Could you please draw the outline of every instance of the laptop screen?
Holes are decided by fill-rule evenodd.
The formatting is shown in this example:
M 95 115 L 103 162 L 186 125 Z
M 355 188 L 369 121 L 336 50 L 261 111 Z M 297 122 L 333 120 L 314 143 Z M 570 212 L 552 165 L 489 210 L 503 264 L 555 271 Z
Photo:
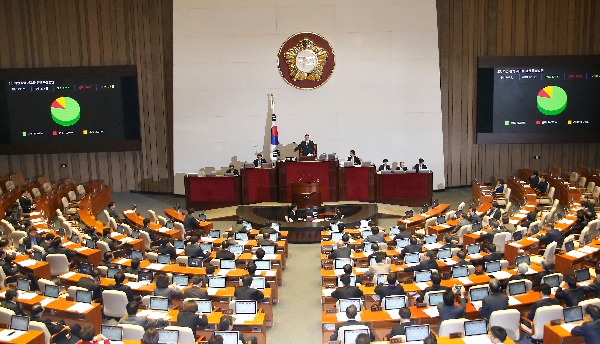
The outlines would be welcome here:
M 132 251 L 131 252 L 131 259 L 136 259 L 143 260 L 143 253 L 140 251 L 134 250 Z
M 409 245 L 410 243 L 410 239 L 408 238 L 399 238 L 401 239 L 396 239 L 396 242 L 397 248 L 403 248 Z
M 235 311 L 234 309 L 235 314 L 256 314 L 257 312 L 257 301 L 236 300 L 235 303 Z
M 236 232 L 234 235 L 235 240 L 246 241 L 248 241 L 248 233 L 240 232 Z
M 468 275 L 468 267 L 466 266 L 452 266 L 452 278 L 456 278 L 467 277 Z
M 361 334 L 369 334 L 369 330 L 367 329 L 351 329 L 347 330 L 343 331 L 344 340 L 343 338 L 343 343 L 348 344 L 355 344 L 356 342 L 356 338 Z
M 235 260 L 233 260 L 221 259 L 219 263 L 219 268 L 222 269 L 235 269 L 236 267 L 236 265 Z
M 437 258 L 441 260 L 446 259 L 448 259 L 452 257 L 452 252 L 450 248 L 445 248 L 447 249 L 439 249 L 437 255 L 438 256 Z
M 488 296 L 489 292 L 487 287 L 483 287 L 479 288 L 470 288 L 469 291 L 471 301 L 479 301 Z
M 215 336 L 220 335 L 223 339 L 223 344 L 238 344 L 239 340 L 239 332 L 235 331 L 215 331 L 214 334 Z
M 542 282 L 547 284 L 551 287 L 557 287 L 561 284 L 560 283 L 559 275 L 549 275 L 544 277 L 543 276 Z
M 273 233 L 269 234 L 269 239 L 275 242 L 278 241 L 278 233 Z
M 107 278 L 114 278 L 114 275 L 119 272 L 122 271 L 118 268 L 113 268 L 109 267 L 107 271 Z
M 386 304 L 385 305 L 385 310 L 399 309 L 405 307 L 406 305 L 406 296 L 402 295 L 397 295 L 395 296 L 388 296 L 384 297 L 384 301 L 382 303 Z
M 92 291 L 77 290 L 76 293 L 76 302 L 87 303 L 92 303 Z
M 445 216 L 440 216 L 438 217 L 437 218 L 437 223 L 438 225 L 445 224 L 446 221 Z
M 273 245 L 268 245 L 264 246 L 261 246 L 261 247 L 265 252 L 265 254 L 275 254 L 275 246 Z
M 153 277 L 153 272 L 151 271 L 139 271 L 138 274 L 138 281 L 152 281 Z
M 343 267 L 347 264 L 353 265 L 352 264 L 352 259 L 350 258 L 339 258 L 334 260 L 334 269 L 343 269 Z
M 361 235 L 363 239 L 365 239 L 369 236 L 372 235 L 372 231 L 370 230 L 363 230 L 365 231 L 361 231 Z
M 11 320 L 10 328 L 13 330 L 28 331 L 29 322 L 30 320 L 28 316 L 24 316 L 12 315 Z
M 25 253 L 26 251 L 26 246 L 23 244 L 19 244 L 18 248 L 18 252 L 21 253 Z
M 412 325 L 414 326 L 409 326 L 405 327 L 405 332 L 406 342 L 417 341 L 422 341 L 426 339 L 429 335 L 430 334 L 429 325 Z
M 101 326 L 101 334 L 108 339 L 112 341 L 122 341 L 122 328 L 118 326 L 102 325 Z
M 37 250 L 33 250 L 34 259 L 37 261 L 42 261 L 43 257 L 43 256 L 42 252 Z
M 174 240 L 173 244 L 174 248 L 179 249 L 184 249 L 185 245 L 184 247 L 184 241 L 182 240 Z
M 565 251 L 568 252 L 573 251 L 574 249 L 574 242 L 575 241 L 571 240 L 564 243 Z
M 169 309 L 169 299 L 162 297 L 151 297 L 150 299 L 150 303 L 149 305 L 151 310 L 166 311 L 170 310 Z
M 174 222 L 172 221 L 167 221 L 165 225 L 166 228 L 170 230 L 174 229 Z
M 80 263 L 79 266 L 79 271 L 80 273 L 90 275 L 93 269 L 93 265 L 88 263 Z
M 521 264 L 522 263 L 527 263 L 527 265 L 530 265 L 530 257 L 531 256 L 527 255 L 516 256 L 516 264 L 517 266 Z
M 487 334 L 487 323 L 485 319 L 480 319 L 482 320 L 464 321 L 465 336 L 481 335 L 486 334 Z
M 415 263 L 419 263 L 420 259 L 420 257 L 419 253 L 406 253 L 404 257 L 404 263 L 406 264 Z
M 430 235 L 426 235 L 424 238 L 425 244 L 433 244 L 437 242 L 437 236 L 436 234 L 432 234 Z
M 171 263 L 170 255 L 164 254 L 159 254 L 157 258 L 157 262 L 160 264 L 167 264 L 167 265 Z
M 20 278 L 18 278 L 17 281 L 17 290 L 28 292 L 30 291 L 30 282 L 31 281 Z
M 476 254 L 480 252 L 480 245 L 478 244 L 472 244 L 467 246 L 467 254 Z
M 400 231 L 398 226 L 393 226 L 392 228 L 391 226 L 389 230 L 390 236 L 397 235 Z
M 339 304 L 339 308 L 338 312 L 345 312 L 347 307 L 351 305 L 355 305 L 357 307 L 357 311 L 361 311 L 362 310 L 362 306 L 361 299 L 357 298 L 355 299 L 340 299 L 338 300 Z
M 254 262 L 256 266 L 257 270 L 271 270 L 271 261 L 269 260 L 255 260 Z
M 187 275 L 173 275 L 173 284 L 180 286 L 185 286 L 189 285 L 189 276 Z
M 237 254 L 242 254 L 244 250 L 244 247 L 241 245 L 232 245 L 229 247 L 229 251 L 232 253 Z
M 215 229 L 209 231 L 209 237 L 212 238 L 220 238 L 220 231 Z
M 388 274 L 377 274 L 376 277 L 376 283 L 377 285 L 381 284 L 385 284 L 387 282 Z
M 204 259 L 199 257 L 188 257 L 188 266 L 191 267 L 202 267 Z
M 355 275 L 351 275 L 350 278 L 350 286 L 355 286 L 356 284 L 356 277 Z M 339 287 L 343 287 L 343 284 L 341 280 L 341 277 L 338 277 L 337 280 L 337 286 Z
M 203 314 L 211 313 L 212 311 L 212 304 L 210 300 L 195 300 L 196 303 L 198 307 L 198 313 L 205 313 Z
M 123 226 L 119 225 L 117 225 L 117 230 L 116 228 L 117 233 L 122 234 L 124 234 L 125 230 Z
M 343 234 L 345 233 L 339 232 L 335 232 L 331 233 L 331 240 L 336 242 L 342 240 Z
M 201 243 L 200 246 L 201 250 L 205 252 L 211 252 L 213 248 L 213 247 L 212 243 Z
M 256 277 L 252 277 L 252 282 L 250 287 L 253 288 L 261 290 L 266 288 L 266 281 L 265 277 L 259 276 L 254 276 Z
M 55 285 L 47 285 L 45 286 L 44 295 L 45 297 L 58 298 L 59 294 L 59 286 Z
M 131 234 L 131 237 L 135 239 L 139 239 L 140 237 L 140 232 L 137 230 L 133 230 Z
M 521 280 L 521 281 L 512 282 L 508 284 L 508 291 L 510 296 L 524 294 L 527 292 L 526 286 L 526 282 Z
M 590 274 L 589 269 L 585 268 L 584 269 L 580 269 L 575 271 L 575 275 L 577 282 L 579 282 L 586 281 L 590 279 Z
M 431 281 L 431 277 L 432 273 L 431 270 L 425 270 L 421 271 L 416 271 L 414 272 L 415 276 L 415 282 L 419 283 L 420 282 L 427 282 Z
M 429 298 L 428 302 L 430 306 L 434 306 L 442 302 L 443 302 L 443 296 L 444 292 L 442 291 L 438 292 L 430 292 L 429 294 Z
M 96 243 L 92 240 L 87 240 L 86 243 L 86 247 L 90 249 L 94 249 L 96 245 Z
M 409 211 L 405 211 L 405 217 L 409 218 L 413 217 L 414 213 L 413 210 L 407 210 Z
M 572 322 L 579 321 L 583 320 L 583 310 L 582 306 L 577 306 L 573 307 L 563 308 L 564 321 L 567 323 Z
M 226 280 L 227 279 L 223 276 L 211 276 L 209 277 L 208 286 L 210 288 L 225 288 Z
M 159 329 L 157 330 L 158 336 L 158 343 L 161 344 L 167 344 L 178 343 L 178 340 L 179 334 L 178 330 L 173 330 Z
M 485 267 L 486 272 L 488 273 L 492 273 L 497 272 L 501 270 L 501 266 L 500 261 L 493 261 L 489 262 L 486 262 Z

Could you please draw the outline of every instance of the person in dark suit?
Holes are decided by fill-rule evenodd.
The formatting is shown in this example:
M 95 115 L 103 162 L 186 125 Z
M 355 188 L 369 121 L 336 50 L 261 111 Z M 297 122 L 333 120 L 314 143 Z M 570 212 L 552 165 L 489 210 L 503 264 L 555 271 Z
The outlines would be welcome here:
M 208 321 L 207 317 L 204 313 L 200 316 L 195 312 L 198 312 L 198 306 L 196 302 L 192 300 L 187 300 L 189 301 L 184 302 L 183 306 L 181 310 L 178 314 L 177 319 L 176 326 L 188 327 L 188 328 L 192 329 L 192 333 L 196 334 L 197 327 L 203 328 L 208 325 Z
M 230 245 L 228 241 L 223 241 L 221 245 L 221 249 L 216 253 L 216 259 L 234 260 L 235 258 L 235 254 L 229 251 L 229 247 Z
M 258 167 L 260 165 L 265 164 L 267 163 L 266 159 L 264 159 L 262 154 L 260 153 L 257 154 L 257 160 L 256 158 L 253 162 L 255 167 Z
M 208 295 L 207 291 L 202 288 L 203 277 L 200 275 L 194 274 L 191 279 L 192 284 L 193 285 L 183 291 L 183 298 L 189 298 L 208 299 Z
M 396 168 L 396 170 L 408 171 L 408 167 L 406 167 L 404 162 L 401 161 Z
M 437 272 L 433 272 L 431 276 L 431 278 L 432 286 L 430 287 L 425 288 L 418 297 L 416 301 L 422 303 L 420 302 L 424 302 L 424 298 L 427 293 L 427 292 L 438 291 L 449 291 L 453 290 L 449 287 L 443 286 L 441 286 L 441 279 L 442 281 L 441 275 Z
M 28 214 L 32 212 L 31 211 L 33 204 L 31 196 L 28 190 L 25 190 L 19 198 L 18 200 L 24 214 Z
M 192 208 L 189 208 L 187 213 L 184 218 L 183 223 L 184 229 L 187 231 L 192 231 L 200 228 L 200 224 L 198 219 L 194 216 L 194 211 L 196 211 Z
M 505 329 L 503 327 L 497 326 L 492 326 L 490 329 L 489 338 L 492 344 L 500 344 L 504 343 L 507 337 L 507 333 Z
M 131 263 L 129 267 L 125 268 L 124 273 L 135 274 L 136 276 L 139 272 L 140 260 L 137 258 L 135 258 L 131 260 Z
M 525 221 L 522 225 L 522 227 L 529 228 L 529 227 L 532 223 L 536 221 L 536 213 L 532 211 L 533 212 L 528 213 Z
M 300 218 L 299 217 L 297 213 L 298 209 L 297 205 L 293 204 L 292 206 L 291 204 L 291 210 L 288 215 L 288 221 L 291 222 L 298 222 Z
M 546 306 L 556 305 L 560 305 L 560 301 L 555 298 L 550 298 L 551 292 L 551 288 L 548 284 L 544 283 L 539 286 L 540 295 L 541 299 L 533 303 L 530 311 L 527 315 L 528 320 L 533 320 L 536 312 L 538 308 Z
M 355 155 L 355 151 L 354 150 L 350 150 L 349 155 L 347 159 L 347 161 L 349 161 L 353 162 L 354 165 L 361 165 L 361 160 Z
M 233 164 L 230 164 L 228 170 L 224 173 L 229 174 L 233 174 L 235 176 L 239 176 L 239 171 L 236 169 L 235 168 Z
M 465 212 L 464 211 L 461 215 L 460 219 L 455 227 L 452 231 L 453 234 L 455 234 L 459 231 L 461 227 L 466 225 L 470 225 L 471 223 L 468 219 L 468 214 Z
M 108 244 L 110 250 L 113 251 L 119 250 L 123 248 L 123 245 L 114 240 L 110 237 L 111 233 L 111 229 L 107 227 L 103 229 L 102 236 L 98 241 L 100 241 L 104 242 Z
M 457 252 L 456 256 L 458 260 L 458 262 L 454 265 L 461 266 L 470 265 L 470 262 L 466 260 L 466 252 L 462 250 L 458 251 L 460 252 Z
M 444 292 L 443 297 L 443 302 L 438 304 L 437 307 L 439 314 L 439 322 L 435 332 L 439 332 L 439 328 L 442 322 L 449 319 L 456 319 L 465 317 L 466 303 L 466 288 L 461 288 L 460 295 L 461 295 L 460 302 L 458 306 L 455 305 L 455 293 L 453 290 Z
M 399 233 L 394 237 L 394 241 L 396 241 L 398 239 L 402 239 L 406 238 L 410 239 L 412 237 L 412 233 L 408 231 L 406 231 L 406 227 L 402 225 L 400 225 L 399 227 L 398 225 Z
M 417 239 L 413 237 L 411 237 L 410 240 L 410 244 L 406 246 L 402 249 L 402 255 L 404 255 L 407 253 L 421 253 L 422 251 L 422 245 L 419 245 Z
M 383 234 L 380 231 L 378 227 L 374 226 L 370 228 L 372 229 L 371 230 L 372 234 L 367 237 L 366 240 L 367 242 L 376 243 L 385 243 L 385 239 Z
M 117 221 L 121 221 L 121 219 L 116 210 L 116 206 L 115 202 L 111 201 L 108 204 L 108 213 L 110 217 L 111 217 Z
M 405 327 L 415 325 L 415 321 L 411 319 L 412 315 L 409 307 L 402 307 L 398 311 L 400 318 L 400 323 L 392 328 L 391 332 L 387 335 L 386 335 L 384 339 L 389 340 L 393 337 L 399 335 L 405 335 Z
M 552 242 L 557 242 L 557 248 L 562 248 L 564 240 L 564 238 L 561 232 L 558 228 L 554 228 L 551 224 L 548 228 L 547 226 L 547 231 L 544 235 L 538 236 L 539 242 L 547 246 L 549 244 Z
M 482 305 L 479 311 L 482 317 L 488 321 L 491 315 L 495 311 L 500 310 L 504 310 L 508 309 L 508 303 L 509 299 L 508 296 L 500 293 L 501 289 L 501 282 L 495 278 L 490 281 L 489 286 L 491 294 L 486 297 L 482 300 Z
M 165 274 L 161 274 L 155 277 L 155 281 L 156 287 L 155 287 L 153 295 L 156 296 L 164 297 L 169 299 L 174 298 L 181 298 L 182 292 L 180 288 L 175 284 L 169 284 L 169 277 Z
M 408 267 L 403 271 L 406 272 L 410 272 L 435 269 L 439 271 L 439 269 L 436 258 L 435 257 L 435 253 L 432 251 L 427 251 L 423 256 L 421 259 L 420 263 L 416 266 Z
M 352 251 L 348 244 L 350 237 L 347 233 L 342 236 L 342 240 L 337 242 L 337 248 L 331 252 L 328 256 L 328 259 L 349 258 L 351 257 Z
M 368 327 L 369 324 L 355 320 L 358 313 L 357 307 L 355 305 L 351 305 L 346 308 L 345 312 L 348 319 L 346 322 L 341 323 L 337 324 L 335 329 L 329 339 L 333 341 L 338 340 L 338 330 L 345 326 L 360 325 L 364 325 Z M 374 334 L 371 330 L 369 330 L 371 340 L 375 340 Z
M 594 281 L 587 286 L 584 286 L 583 288 L 585 292 L 594 292 L 596 293 L 596 297 L 600 297 L 600 265 L 597 265 L 595 269 L 596 275 Z
M 537 190 L 538 190 L 540 194 L 545 194 L 549 191 L 548 190 L 549 185 L 544 176 L 540 176 L 538 185 L 537 186 Z
M 555 297 L 560 300 L 564 300 L 567 306 L 570 307 L 577 306 L 581 301 L 585 300 L 585 290 L 581 287 L 577 286 L 577 282 L 574 276 L 565 276 L 565 281 L 568 286 L 567 290 L 561 289 L 563 288 L 559 286 L 556 291 Z
M 418 164 L 413 165 L 413 169 L 417 171 L 418 173 L 418 171 L 423 169 L 427 169 L 427 167 L 424 163 L 424 159 L 420 158 L 419 157 Z
M 541 285 L 541 282 L 543 278 L 547 275 L 555 273 L 554 268 L 554 264 L 549 264 L 544 261 L 541 265 L 543 269 L 544 270 L 536 274 L 532 282 L 532 286 L 535 288 Z
M 392 272 L 387 275 L 387 285 L 383 284 L 378 284 L 375 288 L 375 293 L 382 299 L 387 296 L 396 295 L 405 295 L 405 291 L 402 285 L 397 283 L 397 273 Z
M 493 191 L 492 192 L 493 195 L 499 195 L 503 193 L 504 191 L 504 187 L 505 183 L 503 179 L 498 179 Z
M 489 216 L 490 219 L 500 220 L 502 214 L 497 202 L 495 201 L 492 202 L 492 206 L 486 213 L 486 215 Z
M 600 336 L 598 335 L 600 332 L 600 308 L 595 305 L 588 305 L 585 309 L 586 313 L 591 317 L 592 321 L 587 321 L 580 325 L 575 327 L 571 329 L 571 334 L 575 336 L 584 336 L 586 344 L 600 344 Z
M 69 326 L 64 325 L 66 324 L 61 320 L 57 322 L 51 320 L 43 316 L 45 310 L 40 303 L 35 303 L 31 308 L 31 314 L 30 321 L 35 321 L 43 323 L 47 328 L 51 335 L 55 335 L 64 329 L 70 330 Z M 65 344 L 69 343 L 67 336 L 67 332 L 65 332 L 53 338 L 53 343 L 58 344 Z
M 108 252 L 104 252 L 102 261 L 99 265 L 108 267 L 109 268 L 119 268 L 119 266 L 118 265 L 114 263 L 114 256 L 112 252 L 110 251 L 106 251 Z
M 305 134 L 304 141 L 303 141 L 293 150 L 296 151 L 301 150 L 302 157 L 303 156 L 309 156 L 315 155 L 314 146 L 314 142 L 310 139 L 309 134 Z
M 454 236 L 447 234 L 444 237 L 444 245 L 440 248 L 442 249 L 446 249 L 451 248 L 449 249 L 455 248 L 459 248 L 463 246 L 459 244 L 458 243 L 458 238 L 457 238 Z
M 119 271 L 114 276 L 115 284 L 109 285 L 106 290 L 112 290 L 121 291 L 125 293 L 129 302 L 133 301 L 134 299 L 134 295 L 132 290 L 130 286 L 123 284 L 123 283 L 125 279 L 125 275 L 123 272 Z
M 33 227 L 29 227 L 31 228 L 28 228 L 28 236 L 23 239 L 23 243 L 25 246 L 27 250 L 32 250 L 34 245 L 40 245 L 43 241 L 43 239 L 41 235 L 37 234 L 37 230 Z
M 512 281 L 525 280 L 529 280 L 529 277 L 525 274 L 529 271 L 529 267 L 526 262 L 522 262 L 524 263 L 520 263 L 517 267 L 517 272 L 514 276 L 513 274 L 509 279 L 503 281 L 502 284 L 502 289 L 506 289 L 508 285 L 508 283 Z
M 350 275 L 343 275 L 340 279 L 343 285 L 342 287 L 339 287 L 334 290 L 331 295 L 333 298 L 338 299 L 359 298 L 363 296 L 363 291 L 355 286 L 351 286 L 351 280 Z
M 485 248 L 484 251 L 488 254 L 477 260 L 471 260 L 471 264 L 474 265 L 485 265 L 486 262 L 490 262 L 499 260 L 503 259 L 503 253 L 499 252 L 497 252 L 496 245 L 492 244 L 488 244 Z
M 76 252 L 68 250 L 67 248 L 61 247 L 61 238 L 59 237 L 55 237 L 50 245 L 50 246 L 46 251 L 47 254 L 65 254 L 68 260 L 70 261 L 76 256 Z
M 391 170 L 391 166 L 388 163 L 388 159 L 383 159 L 383 164 L 379 166 L 378 171 L 389 170 Z
M 127 315 L 119 320 L 119 324 L 126 324 L 137 325 L 141 326 L 146 330 L 151 327 L 163 327 L 167 325 L 166 321 L 162 318 L 156 319 L 149 319 L 145 316 L 139 316 L 137 315 L 139 308 L 139 302 L 135 301 L 130 301 L 126 307 Z
M 264 299 L 264 295 L 262 291 L 251 287 L 252 281 L 252 276 L 246 274 L 241 279 L 243 285 L 235 287 L 234 297 L 239 300 L 254 300 L 259 301 Z
M 539 172 L 534 170 L 532 176 L 529 177 L 529 183 L 530 187 L 534 189 L 537 188 L 539 181 L 540 183 Z
M 184 250 L 184 254 L 189 257 L 199 257 L 206 258 L 207 256 L 198 243 L 198 237 L 196 236 L 191 236 L 189 240 L 190 240 L 188 244 L 185 246 Z
M 167 238 L 160 240 L 160 244 L 158 248 L 158 254 L 167 255 L 171 256 L 170 257 L 172 261 L 173 260 L 177 257 L 177 253 L 175 248 L 171 242 Z
M 221 331 L 234 331 L 233 325 L 234 323 L 233 317 L 230 315 L 223 315 L 220 319 L 218 326 L 218 330 Z M 243 336 L 242 332 L 237 331 L 239 335 L 239 337 L 238 337 L 242 344 L 246 344 L 249 342 L 253 343 L 257 343 L 257 338 L 254 336 L 249 336 L 246 340 Z
M 5 293 L 5 298 L 6 299 L 1 302 L 0 301 L 0 306 L 8 309 L 14 311 L 15 315 L 19 315 L 23 316 L 27 315 L 16 301 L 18 300 L 18 290 L 14 288 L 9 288 Z
M 91 271 L 90 277 L 85 276 L 81 278 L 78 282 L 76 286 L 87 289 L 88 291 L 92 291 L 93 295 L 92 296 L 94 300 L 101 299 L 103 289 L 100 284 L 101 278 L 101 273 L 99 269 L 95 268 Z

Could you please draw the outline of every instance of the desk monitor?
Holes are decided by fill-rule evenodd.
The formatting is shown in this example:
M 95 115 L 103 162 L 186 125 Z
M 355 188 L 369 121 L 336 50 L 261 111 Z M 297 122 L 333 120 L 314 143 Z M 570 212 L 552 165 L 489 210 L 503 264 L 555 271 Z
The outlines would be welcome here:
M 213 244 L 211 243 L 200 243 L 199 247 L 200 247 L 203 252 L 212 252 L 213 246 Z
M 14 330 L 27 331 L 29 330 L 29 324 L 30 318 L 27 316 L 12 315 L 11 318 L 10 329 Z
M 54 298 L 58 298 L 59 296 L 59 286 L 57 285 L 46 285 L 44 291 L 44 295 L 45 297 Z
M 439 205 L 439 201 L 438 199 L 434 199 L 432 203 L 432 208 L 438 207 Z
M 229 270 L 236 269 L 236 264 L 235 260 L 231 259 L 221 259 L 219 263 L 219 268 L 221 269 L 225 269 Z
M 264 290 L 266 287 L 266 278 L 262 276 L 253 276 L 252 278 L 252 282 L 250 287 L 253 288 L 261 290 Z
M 209 171 L 211 172 L 206 172 L 206 177 L 216 177 L 216 171 Z
M 467 254 L 471 255 L 472 254 L 476 254 L 480 252 L 480 244 L 477 243 L 473 244 L 467 245 Z
M 257 301 L 253 300 L 236 300 L 234 306 L 234 313 L 237 314 L 256 314 L 258 310 L 258 305 Z
M 179 331 L 177 330 L 173 330 L 159 329 L 156 331 L 158 335 L 158 344 L 167 344 L 178 343 L 179 341 Z
M 232 172 L 226 171 L 224 174 L 224 176 L 234 176 L 236 175 Z
M 25 292 L 29 292 L 31 288 L 30 287 L 30 280 L 23 279 L 21 278 L 17 278 L 17 290 Z
M 185 248 L 185 244 L 183 240 L 174 240 L 173 243 L 174 248 L 177 249 L 183 249 Z
M 208 286 L 210 288 L 225 288 L 226 286 L 226 277 L 224 276 L 211 276 L 209 277 Z
M 335 242 L 341 241 L 344 234 L 343 232 L 334 232 L 332 233 L 331 234 L 331 240 Z
M 211 300 L 194 300 L 196 303 L 198 308 L 198 312 L 196 313 L 208 314 L 212 313 L 212 304 Z
M 465 336 L 467 336 L 482 335 L 487 334 L 487 321 L 484 319 L 478 319 L 480 320 L 465 321 L 464 324 L 464 330 Z
M 140 231 L 138 230 L 133 230 L 131 234 L 131 237 L 135 239 L 139 239 L 140 237 Z
M 43 253 L 41 251 L 37 250 L 33 250 L 33 252 L 34 260 L 38 261 L 42 261 L 43 259 Z
M 238 255 L 243 253 L 244 251 L 244 247 L 243 245 L 239 245 L 235 244 L 237 245 L 232 245 L 229 247 L 229 251 L 234 254 L 238 254 Z
M 354 275 L 350 275 L 350 286 L 355 286 L 356 284 L 356 276 Z M 343 287 L 343 284 L 341 280 L 341 276 L 338 276 L 337 279 L 337 286 L 339 287 Z
M 153 279 L 153 272 L 151 271 L 138 271 L 138 281 L 152 281 Z
M 589 232 L 584 235 L 583 244 L 586 245 L 590 244 L 592 241 L 591 235 Z
M 372 165 L 371 161 L 365 160 L 364 159 L 361 163 L 361 166 L 364 167 L 370 167 Z
M 172 221 L 166 221 L 165 226 L 168 230 L 173 230 L 174 228 L 174 222 Z
M 338 305 L 339 307 L 338 312 L 345 312 L 347 307 L 351 305 L 355 305 L 357 307 L 357 311 L 360 312 L 362 309 L 362 303 L 360 298 L 352 298 L 348 299 L 339 299 L 338 301 Z
M 455 265 L 451 267 L 452 277 L 453 278 L 457 278 L 466 277 L 469 275 L 467 266 L 459 266 Z
M 437 253 L 437 259 L 442 260 L 446 259 L 450 259 L 452 256 L 452 252 L 450 248 L 447 248 L 443 249 L 439 249 Z
M 388 274 L 377 274 L 375 280 L 377 285 L 382 284 L 388 283 L 387 282 L 387 280 Z
M 372 231 L 369 229 L 367 230 L 365 230 L 361 231 L 361 235 L 363 239 L 365 239 L 370 236 L 372 235 Z
M 338 258 L 334 260 L 334 269 L 343 269 L 346 264 L 348 264 L 352 265 L 352 259 L 350 258 Z
M 443 297 L 444 291 L 438 291 L 434 292 L 429 292 L 429 297 L 428 304 L 431 306 L 435 306 L 440 303 L 443 302 Z
M 419 263 L 420 259 L 420 257 L 419 253 L 406 253 L 404 257 L 404 263 L 407 264 L 415 263 Z
M 81 262 L 79 265 L 79 271 L 82 275 L 83 274 L 91 275 L 93 269 L 93 265 L 89 263 L 87 263 Z
M 517 266 L 521 264 L 522 263 L 527 263 L 528 267 L 530 264 L 530 255 L 526 254 L 528 255 L 524 255 L 518 256 L 516 258 L 516 264 Z
M 499 260 L 495 260 L 497 261 L 485 262 L 485 269 L 486 273 L 493 273 L 497 272 L 501 270 L 501 265 Z
M 188 286 L 189 284 L 189 276 L 184 274 L 180 274 L 182 275 L 173 275 L 173 284 L 180 286 Z
M 446 223 L 446 219 L 445 216 L 438 216 L 437 219 L 437 224 L 440 225 L 444 224 Z
M 254 262 L 256 266 L 257 270 L 271 270 L 271 261 L 269 260 L 255 260 Z
M 223 339 L 223 344 L 238 344 L 240 341 L 239 336 L 239 332 L 237 331 L 214 331 L 214 336 L 220 335 Z
M 122 334 L 123 330 L 122 327 L 118 326 L 105 325 L 101 325 L 101 334 L 107 339 L 111 341 L 122 341 Z
M 150 297 L 150 300 L 149 307 L 151 310 L 162 311 L 168 311 L 169 309 L 169 299 L 164 297 L 156 297 L 152 296 L 154 297 Z
M 574 240 L 570 240 L 564 243 L 565 251 L 568 252 L 573 251 L 575 247 L 574 242 Z
M 396 239 L 396 244 L 397 248 L 403 248 L 409 245 L 410 243 L 410 238 L 399 238 L 401 239 Z
M 547 284 L 551 287 L 558 287 L 560 284 L 560 276 L 558 275 L 552 274 L 554 275 L 548 275 L 543 277 L 542 279 L 542 283 L 546 283 Z
M 274 242 L 277 242 L 279 240 L 278 235 L 279 237 L 279 233 L 270 233 L 269 235 L 269 239 Z M 271 227 L 274 228 L 277 230 L 279 230 L 279 226 L 277 223 L 276 227 L 277 225 L 276 229 L 275 227 Z M 274 223 L 273 226 L 275 225 Z
M 203 258 L 199 257 L 190 257 L 192 256 L 188 257 L 188 266 L 191 267 L 202 267 L 204 260 Z
M 95 249 L 96 245 L 96 243 L 92 240 L 86 240 L 86 247 L 90 249 Z
M 405 295 L 393 295 L 391 296 L 385 296 L 382 301 L 382 305 L 384 305 L 384 309 L 387 311 L 388 310 L 399 309 L 405 307 L 407 303 L 407 299 Z
M 478 287 L 473 287 L 469 289 L 469 296 L 471 301 L 480 301 L 489 295 L 489 291 L 487 287 L 482 287 L 476 288 Z
M 121 271 L 121 269 L 113 267 L 109 267 L 107 271 L 107 278 L 114 278 L 115 274 L 116 274 Z
M 429 325 L 414 325 L 412 326 L 406 326 L 405 329 L 405 334 L 406 342 L 418 341 L 422 341 L 424 340 L 429 336 L 430 332 Z
M 566 323 L 579 321 L 583 320 L 583 310 L 582 306 L 576 306 L 572 307 L 564 308 L 563 311 L 564 320 Z
M 170 255 L 166 254 L 158 254 L 157 259 L 157 263 L 162 264 L 170 265 L 171 261 Z
M 423 270 L 421 271 L 416 271 L 414 272 L 415 282 L 418 283 L 423 282 L 427 282 L 431 281 L 431 277 L 432 273 L 431 270 Z
M 392 226 L 391 228 L 390 226 L 389 233 L 390 231 L 390 236 L 396 235 L 400 233 L 400 230 L 398 226 Z
M 428 235 L 424 236 L 424 240 L 425 244 L 433 244 L 437 243 L 437 235 L 435 234 L 430 234 L 432 235 Z
M 578 283 L 581 282 L 586 281 L 590 279 L 590 273 L 588 268 L 585 268 L 581 269 L 575 270 L 575 274 L 576 280 Z
M 275 254 L 275 246 L 273 245 L 267 245 L 265 246 L 260 246 L 265 252 L 265 254 Z
M 345 344 L 356 344 L 356 339 L 359 335 L 364 334 L 365 334 L 369 335 L 369 331 L 368 327 L 363 329 L 347 329 L 343 330 L 343 337 L 341 342 Z
M 92 291 L 82 290 L 76 290 L 76 297 L 75 301 L 78 302 L 83 303 L 87 303 L 91 304 L 92 302 L 93 297 L 92 295 Z
M 242 232 L 236 232 L 234 235 L 235 240 L 246 241 L 248 241 L 248 233 Z
M 429 206 L 426 204 L 422 206 L 421 209 L 421 213 L 427 213 L 429 209 Z
M 430 173 L 430 170 L 428 169 L 420 169 L 419 168 L 418 173 Z
M 508 292 L 510 296 L 525 294 L 527 292 L 526 283 L 524 280 L 519 280 L 517 281 L 511 281 L 508 285 Z
M 352 167 L 354 166 L 353 161 L 344 161 L 343 163 L 343 167 Z
M 212 229 L 210 230 L 209 231 L 209 237 L 212 238 L 220 238 L 221 234 L 220 235 L 220 230 L 216 229 Z
M 243 223 L 244 227 L 248 230 L 246 231 L 251 231 L 253 229 L 252 224 L 246 221 L 243 221 Z

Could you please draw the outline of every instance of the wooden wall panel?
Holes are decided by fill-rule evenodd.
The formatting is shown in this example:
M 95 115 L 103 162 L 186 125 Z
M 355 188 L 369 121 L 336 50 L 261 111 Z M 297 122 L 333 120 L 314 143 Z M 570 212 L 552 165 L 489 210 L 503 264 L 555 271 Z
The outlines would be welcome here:
M 442 104 L 446 185 L 450 187 L 468 185 L 475 179 L 485 182 L 512 176 L 518 168 L 529 168 L 546 171 L 554 165 L 562 166 L 563 171 L 574 170 L 581 164 L 593 167 L 600 167 L 600 143 L 532 144 L 475 144 L 476 74 L 478 56 L 586 55 L 600 54 L 600 8 L 600 2 L 592 0 L 461 0 L 457 1 L 437 0 Z M 534 155 L 541 155 L 541 160 L 534 160 Z
M 102 178 L 114 191 L 136 191 L 173 192 L 172 160 L 172 0 L 44 0 L 0 0 L 0 68 L 24 68 L 123 65 L 137 65 L 141 129 L 143 142 L 141 151 L 106 153 L 36 154 L 21 156 L 0 156 L 0 177 L 20 171 L 28 178 L 46 174 L 52 181 L 71 176 L 80 182 Z M 67 168 L 60 168 L 61 163 L 67 163 Z

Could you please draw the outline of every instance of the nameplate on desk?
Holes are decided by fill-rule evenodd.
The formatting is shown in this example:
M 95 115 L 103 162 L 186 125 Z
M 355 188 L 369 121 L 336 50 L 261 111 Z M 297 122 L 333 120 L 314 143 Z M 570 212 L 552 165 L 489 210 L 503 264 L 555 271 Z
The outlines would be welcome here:
M 334 308 L 332 309 L 326 309 L 326 314 L 331 314 L 336 313 L 336 309 Z
M 424 303 L 416 303 L 416 307 L 419 308 L 425 308 L 427 305 Z
M 366 283 L 365 286 L 368 287 L 373 287 L 374 285 L 374 283 Z
M 333 270 L 333 267 L 331 266 L 324 266 L 324 270 Z
M 371 307 L 371 311 L 382 311 L 382 307 L 381 306 L 373 305 Z
M 233 309 L 225 309 L 227 310 L 223 310 L 222 313 L 225 314 L 229 314 L 227 315 L 233 314 Z
M 454 332 L 449 334 L 449 338 L 453 339 L 456 338 L 461 338 L 462 336 L 462 332 Z
M 561 325 L 562 321 L 563 320 L 557 319 L 553 319 L 555 320 L 552 320 L 551 319 L 550 324 L 554 326 L 555 325 Z

